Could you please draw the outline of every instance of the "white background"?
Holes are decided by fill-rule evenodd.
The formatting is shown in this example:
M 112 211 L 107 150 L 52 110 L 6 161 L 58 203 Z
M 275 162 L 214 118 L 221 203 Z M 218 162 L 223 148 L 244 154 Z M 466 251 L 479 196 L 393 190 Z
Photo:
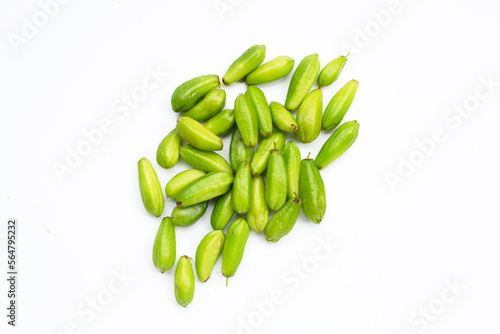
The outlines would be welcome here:
M 8 333 L 127 333 L 162 332 L 185 333 L 470 333 L 499 331 L 499 185 L 498 131 L 500 98 L 499 5 L 488 0 L 402 0 L 381 29 L 373 14 L 390 7 L 388 0 L 341 1 L 141 1 L 70 1 L 17 46 L 11 42 L 14 35 L 22 36 L 24 26 L 43 11 L 37 1 L 2 1 L 0 8 L 1 31 L 0 100 L 1 185 L 0 189 L 2 269 L 6 265 L 5 222 L 9 217 L 19 218 L 19 291 L 18 328 L 8 327 Z M 226 288 L 219 261 L 208 283 L 197 283 L 194 301 L 185 309 L 175 303 L 172 271 L 160 275 L 151 262 L 152 242 L 160 220 L 149 215 L 142 206 L 137 181 L 137 162 L 142 156 L 154 161 L 157 144 L 173 128 L 177 115 L 170 108 L 170 95 L 177 85 L 195 76 L 214 73 L 222 75 L 233 60 L 254 43 L 267 45 L 266 61 L 280 55 L 292 56 L 298 62 L 307 54 L 318 53 L 322 66 L 344 52 L 343 43 L 352 51 L 343 74 L 335 84 L 324 89 L 324 104 L 352 77 L 360 82 L 357 96 L 345 120 L 356 119 L 360 124 L 360 137 L 351 149 L 322 173 L 327 188 L 328 208 L 324 221 L 318 226 L 307 221 L 302 213 L 292 233 L 276 244 L 268 244 L 262 235 L 251 234 L 241 266 Z M 60 182 L 53 169 L 55 162 L 65 163 L 69 147 L 74 149 L 87 139 L 83 133 L 95 129 L 108 118 L 114 126 Z M 115 103 L 141 85 L 149 67 L 166 73 L 156 89 L 127 114 L 116 113 Z M 198 241 L 211 230 L 209 219 L 212 203 L 204 217 L 192 227 L 177 230 L 177 254 L 194 256 Z M 114 273 L 123 271 L 132 278 L 91 317 L 89 299 L 110 295 L 108 285 L 114 282 Z M 290 76 L 262 87 L 270 101 L 284 101 Z M 417 158 L 419 164 L 392 188 L 386 180 L 387 172 L 398 173 L 401 161 Z M 446 138 L 423 156 L 415 142 L 429 139 L 440 128 Z M 339 246 L 319 263 L 313 251 L 329 239 Z M 323 133 L 314 143 L 300 146 L 303 156 L 316 154 L 329 134 Z M 174 174 L 188 167 L 182 162 L 169 171 L 156 166 L 163 187 Z M 282 293 L 281 301 L 262 313 L 256 307 L 278 290 Z M 478 102 L 465 119 L 449 110 L 455 105 Z M 480 83 L 489 77 L 497 84 L 487 98 L 475 99 L 475 91 L 490 92 Z M 2 328 L 6 328 L 6 280 L 1 279 Z M 242 83 L 229 87 L 227 108 L 246 87 Z M 461 285 L 455 296 L 449 291 L 445 303 L 441 297 L 450 281 Z M 301 279 L 289 270 L 305 265 L 310 272 Z M 175 204 L 168 199 L 163 215 L 169 215 Z M 223 155 L 227 157 L 230 137 L 226 137 Z M 224 12 L 216 11 L 217 4 L 228 4 Z M 371 28 L 367 41 L 359 34 Z M 420 315 L 430 308 L 427 319 Z

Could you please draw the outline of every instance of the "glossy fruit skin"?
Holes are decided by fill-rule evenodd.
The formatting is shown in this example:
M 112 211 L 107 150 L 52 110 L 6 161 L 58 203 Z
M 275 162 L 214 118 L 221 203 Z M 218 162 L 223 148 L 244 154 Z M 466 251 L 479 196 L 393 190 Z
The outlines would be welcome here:
M 239 166 L 242 161 L 247 161 L 247 162 L 251 161 L 255 150 L 251 147 L 247 147 L 244 143 L 240 131 L 236 128 L 233 133 L 231 140 L 230 147 L 229 158 L 232 169 L 236 172 L 238 170 Z
M 270 242 L 276 242 L 289 233 L 293 228 L 298 218 L 302 204 L 301 199 L 290 199 L 284 204 L 280 210 L 275 213 L 267 225 L 265 230 L 266 240 Z
M 181 147 L 180 152 L 181 158 L 190 165 L 195 168 L 201 170 L 205 172 L 222 171 L 233 173 L 232 169 L 228 162 L 221 156 L 214 152 L 200 150 L 196 148 L 191 145 L 186 145 Z
M 192 118 L 198 121 L 203 121 L 208 119 L 212 117 L 218 113 L 224 108 L 226 101 L 226 92 L 221 89 L 214 89 L 209 92 L 198 102 L 190 109 L 183 114 L 183 116 Z
M 323 99 L 323 95 L 320 89 L 315 89 L 308 94 L 301 104 L 297 113 L 297 117 L 298 129 L 296 133 L 297 138 L 303 143 L 309 143 L 315 140 L 319 136 L 321 129 L 322 115 Z
M 250 101 L 253 105 L 255 109 L 257 116 L 258 124 L 258 128 L 259 134 L 263 137 L 268 137 L 272 134 L 273 128 L 273 121 L 270 108 L 266 98 L 262 90 L 255 86 L 248 86 L 245 95 Z
M 341 73 L 347 61 L 347 56 L 340 56 L 327 64 L 321 71 L 318 77 L 318 85 L 321 87 L 325 87 L 330 85 L 337 80 Z
M 284 146 L 286 139 L 284 133 L 277 131 L 279 132 L 274 132 L 271 136 L 262 140 L 256 150 L 251 161 L 252 172 L 252 176 L 257 176 L 264 172 L 268 165 L 269 158 L 271 150 L 275 148 L 280 149 Z
M 230 189 L 233 181 L 233 177 L 232 173 L 222 172 L 211 172 L 194 181 L 184 188 L 177 196 L 177 207 L 187 207 L 206 201 L 224 194 Z
M 249 236 L 249 227 L 247 221 L 242 218 L 237 218 L 230 226 L 227 232 L 222 253 L 222 274 L 227 277 L 235 276 L 234 275 L 237 269 L 240 264 L 243 257 L 245 246 Z
M 234 178 L 232 194 L 232 205 L 235 211 L 239 214 L 243 214 L 247 213 L 250 207 L 251 203 L 251 189 L 252 183 L 251 168 L 249 163 L 245 161 L 240 163 L 240 166 Z
M 274 81 L 279 79 L 287 75 L 293 69 L 294 65 L 294 60 L 287 56 L 279 56 L 264 64 L 263 64 L 249 74 L 247 76 L 245 80 L 248 85 L 254 85 L 266 83 Z
M 318 154 L 315 160 L 315 162 L 318 168 L 321 169 L 329 165 L 338 158 L 350 148 L 355 141 L 358 135 L 359 129 L 359 123 L 356 121 L 350 121 L 341 125 L 326 141 L 323 145 Z
M 175 296 L 177 301 L 179 305 L 185 307 L 190 304 L 194 296 L 195 284 L 194 278 L 194 274 L 192 269 L 191 258 L 185 255 L 181 256 L 178 262 L 174 277 L 174 286 Z
M 269 220 L 269 209 L 266 202 L 265 195 L 265 184 L 262 175 L 252 177 L 251 202 L 251 204 L 246 216 L 248 224 L 252 230 L 259 234 L 266 226 Z
M 247 75 L 257 68 L 264 60 L 266 53 L 266 47 L 263 45 L 254 45 L 247 50 L 231 64 L 227 71 L 222 79 L 223 83 L 228 86 L 235 82 L 242 80 Z
M 179 173 L 170 179 L 170 180 L 165 187 L 165 193 L 167 197 L 175 199 L 180 192 L 189 184 L 195 180 L 206 174 L 205 172 L 195 169 L 190 169 Z
M 285 108 L 291 111 L 296 110 L 301 104 L 304 99 L 311 89 L 318 75 L 320 68 L 319 58 L 317 54 L 312 54 L 305 57 L 300 63 L 294 73 L 291 80 L 288 91 L 285 104 Z
M 258 142 L 258 121 L 257 114 L 252 102 L 244 95 L 240 94 L 235 100 L 234 107 L 235 118 L 237 126 L 242 136 L 245 146 L 250 147 L 255 147 Z
M 266 179 L 266 188 L 265 192 L 267 205 L 272 210 L 276 211 L 280 209 L 286 201 L 287 197 L 288 181 L 286 166 L 283 154 L 280 150 L 274 148 L 271 152 L 268 165 Z
M 223 248 L 225 237 L 224 233 L 220 230 L 215 230 L 208 233 L 201 241 L 197 248 L 196 252 L 195 261 L 195 265 L 198 278 L 201 282 L 206 282 L 210 277 L 216 262 Z
M 234 115 L 234 111 L 231 109 L 225 109 L 214 116 L 207 121 L 204 126 L 213 133 L 218 136 L 226 134 L 233 130 L 236 124 Z
M 211 225 L 214 230 L 223 230 L 230 221 L 234 215 L 235 211 L 232 205 L 232 190 L 229 190 L 226 194 L 222 195 L 217 201 L 214 207 L 211 217 Z
M 157 150 L 156 155 L 156 160 L 159 165 L 164 168 L 171 168 L 177 163 L 180 154 L 181 138 L 178 133 L 176 129 L 173 129 L 160 143 Z
M 326 108 L 324 114 L 322 124 L 323 129 L 328 130 L 334 129 L 336 127 L 341 123 L 345 115 L 349 109 L 352 103 L 357 91 L 359 84 L 356 80 L 351 80 L 333 96 Z
M 324 183 L 316 165 L 312 159 L 305 159 L 301 161 L 300 180 L 300 196 L 303 203 L 302 209 L 305 215 L 314 223 L 319 224 L 323 219 L 326 209 L 326 195 Z
M 176 246 L 175 231 L 174 226 L 170 217 L 164 217 L 159 227 L 156 235 L 154 240 L 153 249 L 153 262 L 155 267 L 162 273 L 166 272 L 172 268 L 175 262 L 176 258 Z
M 217 151 L 222 150 L 223 146 L 222 139 L 217 136 L 197 121 L 189 117 L 182 117 L 178 118 L 176 127 L 179 134 L 184 140 L 193 146 L 201 150 L 210 151 Z
M 288 110 L 278 102 L 271 102 L 270 107 L 272 118 L 273 124 L 279 129 L 286 132 L 294 132 L 298 130 L 298 125 L 294 117 L 289 110 Z
M 153 167 L 147 158 L 143 158 L 138 161 L 139 184 L 141 195 L 142 200 L 145 208 L 151 215 L 158 217 L 161 215 L 164 209 L 164 199 L 162 189 L 156 173 Z
M 289 141 L 282 149 L 284 156 L 287 172 L 288 180 L 287 199 L 298 198 L 300 189 L 299 186 L 300 172 L 301 158 L 301 154 L 299 149 L 294 141 Z
M 219 76 L 215 75 L 205 75 L 203 76 L 196 77 L 185 82 L 176 88 L 171 98 L 171 102 L 172 108 L 175 112 L 181 112 L 189 110 L 191 108 L 202 98 L 209 92 L 214 89 L 220 86 Z
M 190 226 L 197 222 L 203 215 L 206 211 L 208 206 L 208 201 L 205 201 L 191 206 L 180 208 L 182 207 L 175 207 L 172 212 L 171 216 L 173 224 L 177 226 L 184 227 Z

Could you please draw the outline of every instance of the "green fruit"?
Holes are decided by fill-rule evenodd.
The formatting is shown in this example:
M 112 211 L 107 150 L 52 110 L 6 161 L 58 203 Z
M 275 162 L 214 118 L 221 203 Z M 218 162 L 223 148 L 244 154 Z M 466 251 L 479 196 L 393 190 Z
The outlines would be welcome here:
M 296 131 L 296 135 L 302 143 L 309 143 L 315 140 L 319 135 L 321 130 L 322 112 L 322 105 L 323 95 L 320 89 L 315 89 L 308 94 L 301 104 L 297 113 L 298 130 Z
M 341 125 L 327 140 L 323 145 L 318 154 L 315 160 L 315 162 L 318 168 L 321 169 L 329 165 L 338 158 L 350 148 L 355 141 L 358 135 L 359 127 L 359 123 L 356 121 L 350 121 Z
M 225 228 L 234 215 L 235 211 L 232 205 L 232 190 L 229 190 L 226 194 L 222 195 L 217 201 L 214 207 L 211 217 L 211 225 L 214 230 L 221 230 Z
M 321 87 L 325 87 L 330 85 L 337 80 L 341 73 L 345 65 L 347 60 L 347 56 L 340 56 L 329 63 L 322 69 L 318 77 L 318 85 Z
M 251 161 L 252 171 L 252 176 L 257 176 L 261 174 L 267 167 L 271 150 L 275 148 L 280 150 L 284 145 L 286 140 L 285 135 L 281 132 L 274 132 L 271 136 L 262 140 L 256 150 Z
M 293 115 L 285 108 L 278 102 L 271 102 L 270 107 L 272 116 L 272 120 L 275 126 L 279 129 L 286 132 L 292 132 L 297 131 L 298 127 L 297 123 Z
M 272 134 L 273 128 L 273 121 L 269 105 L 263 92 L 261 89 L 255 86 L 248 86 L 245 95 L 250 100 L 254 107 L 257 115 L 258 124 L 258 128 L 259 132 L 262 137 L 268 137 Z
M 231 140 L 230 147 L 229 158 L 232 169 L 236 172 L 239 166 L 242 161 L 251 161 L 254 153 L 254 149 L 252 147 L 248 147 L 244 144 L 242 136 L 240 131 L 236 128 L 233 133 Z
M 191 258 L 184 255 L 179 259 L 175 273 L 174 277 L 175 295 L 178 304 L 184 307 L 191 303 L 194 295 L 195 284 L 194 279 L 194 274 L 192 268 L 191 262 Z
M 280 209 L 286 201 L 287 197 L 288 181 L 286 166 L 283 154 L 279 149 L 273 149 L 270 154 L 266 178 L 266 188 L 265 192 L 267 205 L 272 210 L 276 211 Z
M 287 171 L 288 181 L 287 199 L 298 198 L 299 196 L 299 182 L 300 174 L 301 154 L 299 149 L 293 141 L 289 141 L 282 150 L 284 155 L 285 162 Z
M 171 101 L 172 109 L 176 112 L 181 112 L 189 110 L 191 108 L 202 98 L 209 92 L 214 89 L 220 86 L 219 77 L 216 75 L 205 75 L 203 76 L 199 76 L 185 82 L 176 88 L 172 96 Z
M 186 227 L 191 225 L 198 221 L 203 215 L 205 213 L 208 206 L 208 201 L 205 201 L 191 206 L 185 207 L 175 207 L 172 212 L 171 216 L 173 224 L 177 226 Z
M 201 282 L 206 282 L 210 277 L 216 262 L 223 248 L 225 237 L 224 233 L 220 230 L 216 230 L 208 233 L 201 241 L 197 248 L 196 252 L 195 261 L 195 265 L 198 278 Z
M 170 180 L 165 187 L 165 193 L 167 197 L 175 199 L 180 192 L 189 184 L 195 180 L 206 174 L 205 172 L 195 169 L 191 169 L 179 173 Z
M 139 183 L 141 195 L 144 206 L 149 213 L 154 216 L 158 217 L 162 214 L 164 207 L 164 199 L 162 189 L 156 173 L 154 169 L 148 159 L 144 158 L 141 158 L 138 163 Z
M 230 132 L 234 128 L 236 124 L 234 115 L 234 111 L 231 109 L 225 109 L 214 116 L 207 121 L 204 126 L 213 133 L 218 136 L 220 135 L 224 135 Z
M 326 108 L 323 118 L 322 125 L 323 129 L 328 130 L 333 129 L 341 123 L 345 115 L 349 109 L 356 94 L 359 83 L 355 80 L 351 80 L 333 96 Z
M 292 111 L 298 108 L 311 89 L 318 75 L 320 68 L 319 58 L 317 54 L 313 54 L 304 58 L 300 63 L 294 73 L 291 80 L 288 91 L 285 106 L 288 110 Z
M 154 240 L 153 249 L 153 262 L 156 268 L 162 273 L 166 272 L 172 268 L 175 262 L 176 256 L 176 246 L 175 231 L 174 226 L 170 217 L 164 217 L 159 227 L 156 235 Z
M 314 223 L 319 224 L 323 219 L 326 209 L 326 194 L 323 180 L 316 165 L 312 159 L 305 159 L 301 162 L 300 177 L 300 194 L 303 204 L 302 209 L 305 215 Z
M 279 79 L 287 75 L 293 68 L 294 64 L 294 60 L 287 56 L 279 56 L 264 64 L 260 66 L 249 74 L 246 78 L 246 83 L 249 85 L 254 85 L 266 83 L 274 81 Z
M 230 66 L 222 79 L 223 83 L 228 86 L 235 82 L 242 80 L 245 76 L 257 68 L 263 61 L 265 57 L 266 53 L 266 47 L 263 45 L 254 45 L 243 53 L 240 57 L 233 62 Z
M 251 169 L 249 162 L 244 161 L 240 163 L 240 166 L 234 178 L 233 188 L 232 195 L 232 205 L 235 211 L 239 214 L 245 214 L 249 210 L 251 202 L 251 186 L 252 182 Z
M 156 155 L 156 160 L 159 165 L 164 168 L 170 168 L 174 166 L 177 162 L 179 158 L 181 142 L 181 138 L 178 133 L 176 129 L 174 129 L 162 140 L 158 147 Z
M 206 120 L 212 117 L 218 113 L 224 108 L 226 101 L 226 92 L 221 89 L 214 89 L 209 92 L 198 102 L 190 109 L 183 114 L 183 116 L 192 118 L 198 121 Z
M 234 275 L 237 269 L 240 264 L 243 257 L 245 246 L 249 236 L 249 227 L 247 221 L 242 218 L 238 218 L 232 223 L 228 229 L 222 253 L 222 274 L 227 277 L 235 276 Z
M 222 171 L 228 172 L 232 173 L 233 172 L 228 162 L 221 156 L 214 152 L 200 150 L 190 145 L 186 145 L 181 147 L 180 152 L 181 158 L 190 165 L 195 168 L 201 170 L 205 172 Z
M 297 198 L 298 199 L 291 199 L 284 204 L 280 210 L 275 213 L 267 225 L 265 230 L 266 240 L 271 242 L 275 242 L 279 241 L 282 237 L 288 234 L 293 228 L 296 222 L 299 215 L 302 204 L 301 200 Z
M 222 139 L 217 136 L 212 132 L 206 128 L 201 124 L 195 120 L 189 117 L 180 117 L 177 121 L 177 125 L 176 127 L 179 134 L 184 140 L 193 146 L 201 150 L 210 151 L 215 151 L 222 150 L 223 146 Z
M 262 175 L 260 175 L 252 178 L 251 201 L 250 208 L 247 213 L 247 220 L 248 224 L 256 233 L 260 233 L 266 226 L 268 222 L 269 218 L 269 209 L 266 202 L 265 195 L 265 184 Z
M 233 177 L 232 173 L 222 172 L 211 172 L 194 181 L 184 188 L 177 196 L 177 207 L 188 207 L 214 198 L 226 193 L 230 188 L 233 181 Z
M 257 145 L 258 141 L 258 121 L 257 114 L 252 102 L 244 95 L 240 94 L 236 99 L 234 105 L 234 110 L 236 123 L 238 128 L 241 133 L 243 140 L 244 144 L 248 147 L 253 147 Z

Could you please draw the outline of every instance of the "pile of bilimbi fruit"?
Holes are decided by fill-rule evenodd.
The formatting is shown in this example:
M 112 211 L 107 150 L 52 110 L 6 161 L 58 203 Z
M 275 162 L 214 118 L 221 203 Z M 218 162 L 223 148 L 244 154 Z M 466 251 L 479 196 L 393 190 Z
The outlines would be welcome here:
M 165 195 L 176 200 L 177 204 L 170 216 L 163 218 L 154 241 L 153 250 L 153 263 L 161 273 L 172 269 L 176 259 L 176 242 L 174 226 L 185 227 L 193 224 L 203 216 L 210 200 L 218 197 L 211 216 L 212 231 L 201 240 L 195 255 L 196 274 L 201 282 L 207 282 L 218 258 L 222 252 L 222 274 L 227 277 L 233 276 L 241 262 L 250 229 L 258 233 L 263 231 L 268 242 L 277 242 L 291 231 L 297 220 L 301 209 L 311 222 L 318 224 L 322 221 L 326 208 L 326 197 L 324 183 L 319 171 L 340 157 L 356 140 L 359 127 L 357 121 L 346 122 L 339 126 L 350 106 L 357 91 L 358 82 L 352 79 L 336 93 L 323 111 L 323 96 L 321 88 L 330 85 L 339 77 L 347 60 L 345 55 L 334 59 L 321 70 L 317 53 L 306 56 L 293 73 L 284 105 L 277 102 L 269 103 L 258 85 L 281 79 L 291 72 L 295 60 L 286 56 L 280 56 L 261 65 L 267 52 L 264 45 L 254 45 L 231 64 L 222 79 L 224 85 L 229 86 L 239 81 L 245 81 L 248 89 L 234 100 L 234 110 L 225 109 L 226 95 L 217 75 L 203 75 L 184 82 L 175 89 L 171 98 L 172 110 L 182 114 L 175 127 L 159 144 L 156 161 L 163 168 L 172 168 L 180 157 L 193 168 L 177 174 L 165 186 Z M 144 206 L 149 213 L 157 217 L 162 215 L 164 208 L 164 195 L 155 170 L 145 157 L 138 162 L 140 190 Z M 186 306 L 193 300 L 195 281 L 190 256 L 180 256 L 174 276 L 175 298 L 180 305 Z M 317 138 L 321 130 L 329 131 L 336 128 L 314 159 L 301 159 L 301 153 L 293 141 L 286 142 L 284 132 L 294 132 L 301 143 L 310 143 Z M 228 161 L 215 152 L 224 149 L 221 137 L 232 132 Z M 236 214 L 241 215 L 231 223 L 225 235 L 223 230 Z M 311 90 L 316 81 L 319 88 Z M 270 219 L 270 211 L 275 212 Z

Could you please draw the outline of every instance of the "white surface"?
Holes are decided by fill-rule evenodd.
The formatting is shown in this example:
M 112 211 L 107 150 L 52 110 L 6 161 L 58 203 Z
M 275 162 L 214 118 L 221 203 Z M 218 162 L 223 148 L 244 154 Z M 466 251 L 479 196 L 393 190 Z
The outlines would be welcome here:
M 242 264 L 227 288 L 220 272 L 220 261 L 208 283 L 197 283 L 194 302 L 185 309 L 176 304 L 173 293 L 173 271 L 160 275 L 151 263 L 151 246 L 159 221 L 147 214 L 142 206 L 137 181 L 137 161 L 144 156 L 154 160 L 157 143 L 173 127 L 177 115 L 170 110 L 170 95 L 177 85 L 195 76 L 212 73 L 223 75 L 230 63 L 252 44 L 266 44 L 267 60 L 285 54 L 299 61 L 309 53 L 318 53 L 322 66 L 342 53 L 342 42 L 356 46 L 355 35 L 375 20 L 371 13 L 388 7 L 389 1 L 220 1 L 234 5 L 220 17 L 214 9 L 214 1 L 69 1 L 16 52 L 9 41 L 10 33 L 21 34 L 24 16 L 30 20 L 41 11 L 37 1 L 2 1 L 0 13 L 2 43 L 0 136 L 2 161 L 0 195 L 1 221 L 13 216 L 19 218 L 19 309 L 17 330 L 8 327 L 8 333 L 70 333 L 74 322 L 80 333 L 156 333 L 237 333 L 240 319 L 259 318 L 254 303 L 267 300 L 280 289 L 283 301 L 255 327 L 239 333 L 449 333 L 498 332 L 499 297 L 499 160 L 498 156 L 500 85 L 460 125 L 456 119 L 444 119 L 448 109 L 473 97 L 482 77 L 500 81 L 498 34 L 500 27 L 498 3 L 484 0 L 401 0 L 401 9 L 379 33 L 370 38 L 370 43 L 352 54 L 341 78 L 332 86 L 324 89 L 325 103 L 351 77 L 360 81 L 359 93 L 345 120 L 357 119 L 361 126 L 358 141 L 344 156 L 323 172 L 328 198 L 328 209 L 323 223 L 316 226 L 301 216 L 292 233 L 277 244 L 267 244 L 261 235 L 251 234 Z M 400 155 L 406 159 L 418 149 L 414 141 L 429 138 L 435 129 L 443 129 L 446 138 L 405 181 L 390 189 L 384 173 L 398 170 Z M 60 183 L 53 170 L 54 161 L 64 163 L 68 145 L 74 149 L 85 138 L 82 132 L 97 128 L 103 119 L 110 119 L 114 127 Z M 114 103 L 142 83 L 149 67 L 169 73 L 127 116 L 113 108 Z M 209 219 L 211 208 L 198 224 L 186 229 L 177 228 L 178 255 L 194 255 L 199 240 L 210 230 Z M 87 302 L 113 282 L 113 271 L 123 271 L 134 277 L 91 319 Z M 305 278 L 299 279 L 288 271 L 294 266 L 311 265 L 315 248 L 330 237 L 339 246 Z M 439 307 L 446 281 L 455 279 L 466 288 L 429 322 L 417 314 L 430 306 Z M 289 78 L 263 87 L 269 99 L 284 102 Z M 316 154 L 328 135 L 324 133 L 311 145 L 299 145 L 303 155 Z M 156 165 L 163 187 L 170 177 L 187 167 L 183 162 L 171 170 L 163 170 Z M 245 85 L 236 83 L 228 91 L 228 108 Z M 2 306 L 6 304 L 6 283 L 1 279 Z M 168 201 L 163 215 L 168 215 L 175 203 Z M 1 261 L 5 261 L 5 235 L 3 235 Z

